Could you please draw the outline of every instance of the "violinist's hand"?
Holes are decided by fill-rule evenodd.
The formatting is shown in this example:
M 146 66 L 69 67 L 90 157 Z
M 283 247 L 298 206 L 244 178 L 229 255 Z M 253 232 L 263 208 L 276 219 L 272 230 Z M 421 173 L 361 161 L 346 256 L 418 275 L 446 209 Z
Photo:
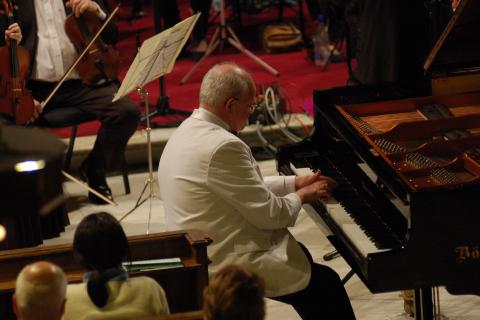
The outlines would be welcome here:
M 22 35 L 21 30 L 18 24 L 19 23 L 12 23 L 5 32 L 5 39 L 8 44 L 8 41 L 12 39 L 17 41 L 17 43 L 20 43 L 22 38 Z
M 31 124 L 35 122 L 38 118 L 40 115 L 43 109 L 40 102 L 34 99 L 34 112 L 32 117 L 27 123 L 27 124 Z
M 454 12 L 458 6 L 460 2 L 460 0 L 454 0 L 450 1 L 452 2 L 452 8 Z
M 95 13 L 100 14 L 100 9 L 99 5 L 95 2 L 91 0 L 69 0 L 66 4 L 67 7 L 72 9 L 72 12 L 76 15 L 74 16 L 79 17 L 83 12 L 88 11 Z

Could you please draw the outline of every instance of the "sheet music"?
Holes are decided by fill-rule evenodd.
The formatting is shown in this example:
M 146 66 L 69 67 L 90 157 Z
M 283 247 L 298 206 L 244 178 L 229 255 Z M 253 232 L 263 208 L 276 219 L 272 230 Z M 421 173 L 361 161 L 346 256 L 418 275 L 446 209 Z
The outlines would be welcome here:
M 172 71 L 176 60 L 192 31 L 194 26 L 198 19 L 200 13 L 198 13 L 178 23 L 174 26 L 144 41 L 129 69 L 120 87 L 113 100 L 116 101 L 136 89 L 142 87 L 151 81 L 163 75 Z

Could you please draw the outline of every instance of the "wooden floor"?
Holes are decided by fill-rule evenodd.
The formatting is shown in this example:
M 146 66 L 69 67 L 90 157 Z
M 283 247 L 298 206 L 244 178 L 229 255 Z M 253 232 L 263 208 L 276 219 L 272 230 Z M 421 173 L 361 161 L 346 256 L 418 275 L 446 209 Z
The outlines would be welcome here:
M 109 206 L 94 206 L 90 205 L 83 190 L 73 183 L 65 183 L 65 190 L 69 198 L 71 224 L 60 238 L 52 239 L 44 242 L 48 244 L 71 242 L 75 227 L 83 217 L 90 213 L 98 211 L 107 211 L 119 218 L 133 207 L 148 176 L 145 172 L 130 174 L 132 192 L 129 196 L 123 194 L 123 184 L 120 177 L 110 177 L 108 180 L 118 205 L 117 207 Z M 411 319 L 403 312 L 403 301 L 397 292 L 381 294 L 371 294 L 358 278 L 355 276 L 346 283 L 346 288 L 352 303 L 357 319 L 362 320 Z M 302 211 L 295 227 L 291 228 L 292 232 L 299 241 L 306 245 L 316 262 L 323 263 L 333 268 L 342 278 L 350 269 L 341 257 L 328 262 L 322 260 L 323 255 L 334 249 L 309 217 Z M 122 223 L 128 235 L 147 233 L 147 226 L 150 232 L 164 231 L 164 218 L 162 202 L 159 198 L 152 198 L 130 214 Z M 480 298 L 476 296 L 450 296 L 445 290 L 440 289 L 442 313 L 442 319 L 473 320 L 480 320 Z M 267 299 L 267 320 L 273 320 L 300 319 L 294 310 L 288 305 Z M 265 175 L 276 174 L 274 161 L 266 161 L 259 163 Z M 157 159 L 153 168 L 157 169 Z

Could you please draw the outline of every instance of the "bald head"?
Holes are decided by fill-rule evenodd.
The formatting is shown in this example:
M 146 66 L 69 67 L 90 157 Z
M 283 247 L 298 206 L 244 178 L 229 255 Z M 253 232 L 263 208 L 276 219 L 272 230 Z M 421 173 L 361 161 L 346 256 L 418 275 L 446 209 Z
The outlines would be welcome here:
M 33 319 L 42 320 L 56 320 L 61 318 L 65 301 L 66 289 L 67 284 L 64 272 L 57 265 L 45 261 L 41 261 L 26 266 L 22 269 L 17 278 L 14 299 L 14 308 L 18 318 L 25 320 Z
M 247 71 L 236 64 L 231 62 L 216 64 L 206 73 L 202 81 L 199 100 L 200 100 L 200 106 L 211 111 L 222 107 L 226 100 L 232 97 L 239 98 L 244 98 L 255 94 L 255 84 L 251 75 Z

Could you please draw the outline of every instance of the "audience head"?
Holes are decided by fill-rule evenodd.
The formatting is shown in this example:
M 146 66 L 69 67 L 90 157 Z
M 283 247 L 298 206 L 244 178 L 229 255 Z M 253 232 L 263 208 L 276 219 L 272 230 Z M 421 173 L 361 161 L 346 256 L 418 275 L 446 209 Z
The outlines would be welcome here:
M 202 81 L 199 98 L 201 107 L 208 110 L 216 115 L 226 122 L 232 130 L 239 131 L 245 126 L 254 105 L 255 99 L 255 84 L 253 78 L 247 71 L 236 64 L 231 62 L 216 64 L 206 73 Z
M 87 290 L 89 295 L 92 300 L 98 307 L 102 307 L 106 305 L 108 298 L 108 293 L 106 284 L 116 269 L 120 270 L 121 263 L 128 250 L 128 240 L 118 220 L 108 213 L 104 212 L 89 214 L 81 221 L 76 230 L 74 236 L 73 247 L 75 255 L 81 265 L 90 271 L 87 283 Z
M 56 320 L 61 319 L 64 311 L 67 281 L 64 273 L 61 268 L 49 262 L 41 261 L 26 266 L 22 269 L 17 278 L 16 282 L 15 293 L 13 297 L 13 307 L 18 319 L 25 320 L 33 319 L 38 320 Z
M 204 291 L 204 315 L 205 320 L 260 320 L 264 319 L 265 313 L 265 303 L 264 299 L 265 285 L 264 280 L 254 273 L 253 273 L 234 265 L 223 268 L 211 279 L 209 286 Z

